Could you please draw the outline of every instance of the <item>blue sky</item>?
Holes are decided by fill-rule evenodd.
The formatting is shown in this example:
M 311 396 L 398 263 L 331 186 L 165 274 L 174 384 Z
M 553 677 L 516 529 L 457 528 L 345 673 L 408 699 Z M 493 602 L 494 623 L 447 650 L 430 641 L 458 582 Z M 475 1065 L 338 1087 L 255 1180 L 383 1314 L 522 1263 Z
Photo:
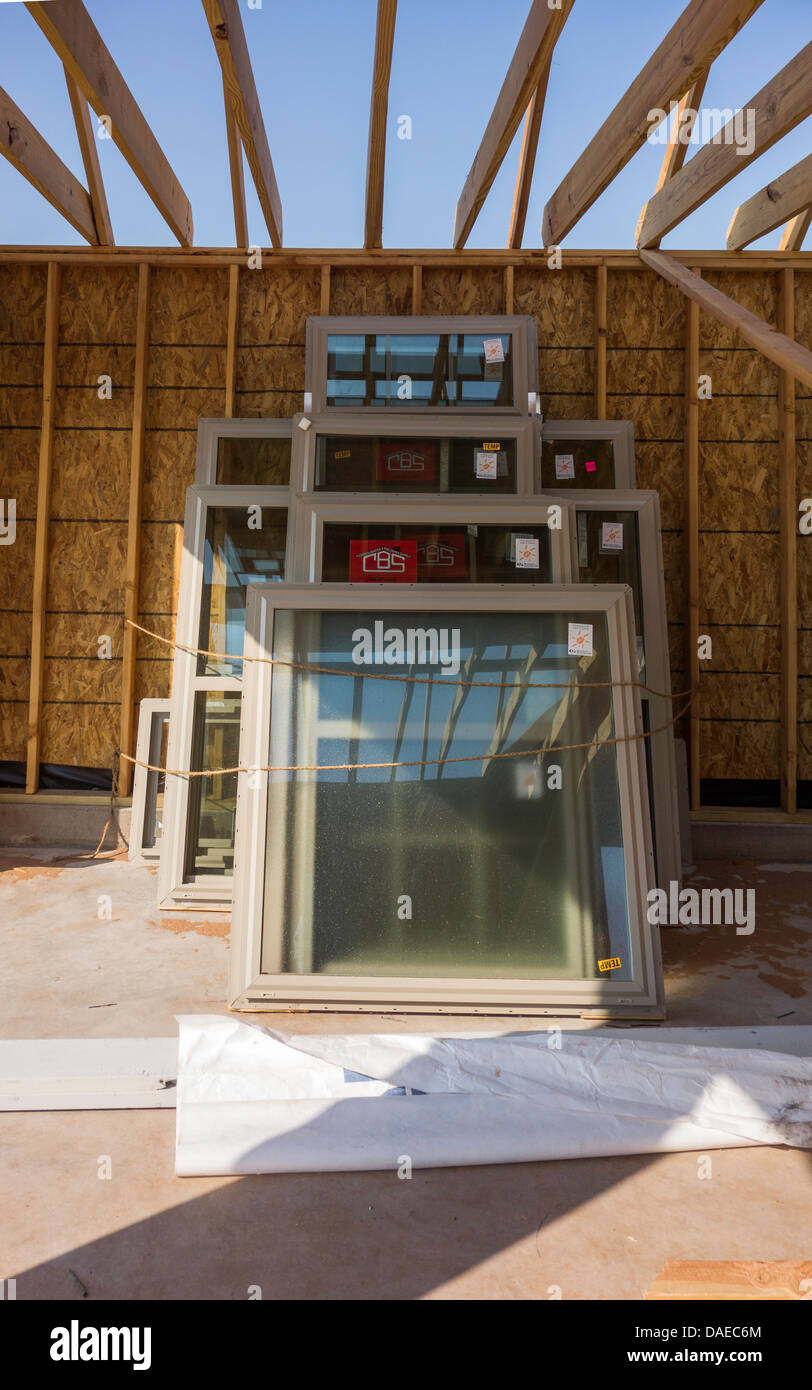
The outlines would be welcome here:
M 281 195 L 286 246 L 344 247 L 362 245 L 366 151 L 376 6 L 372 0 L 263 0 L 256 9 L 239 0 Z M 390 92 L 383 245 L 410 248 L 450 246 L 457 201 L 527 14 L 529 0 L 400 0 Z M 219 68 L 200 0 L 87 0 L 87 6 L 193 205 L 196 245 L 235 244 Z M 523 245 L 538 247 L 543 204 L 685 7 L 683 0 L 576 0 L 553 62 Z M 85 179 L 60 63 L 22 3 L 0 3 L 1 83 L 75 174 Z M 706 107 L 735 108 L 747 103 L 810 39 L 812 0 L 767 0 L 715 62 L 702 104 Z M 722 248 L 733 208 L 811 151 L 811 117 L 743 172 L 663 241 L 664 248 Z M 564 242 L 571 247 L 632 247 L 639 211 L 655 186 L 663 150 L 649 144 L 632 160 Z M 175 240 L 111 141 L 98 145 L 116 239 L 119 245 L 175 245 Z M 85 245 L 81 238 L 5 160 L 0 160 L 0 243 Z M 519 149 L 519 132 L 469 239 L 469 247 L 503 247 L 506 241 Z M 251 242 L 270 244 L 246 166 Z M 398 116 L 411 116 L 412 140 L 397 139 Z M 777 246 L 780 230 L 758 245 Z

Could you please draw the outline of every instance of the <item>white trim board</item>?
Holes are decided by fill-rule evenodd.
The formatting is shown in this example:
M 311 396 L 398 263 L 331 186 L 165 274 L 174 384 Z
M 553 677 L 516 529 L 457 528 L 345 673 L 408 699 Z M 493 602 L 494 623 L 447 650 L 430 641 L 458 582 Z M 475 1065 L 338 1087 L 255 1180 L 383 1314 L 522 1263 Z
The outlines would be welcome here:
M 178 1038 L 100 1038 L 96 1039 L 0 1040 L 0 1112 L 20 1111 L 175 1108 L 176 1096 Z M 812 1025 L 764 1025 L 721 1027 L 640 1027 L 612 1026 L 587 1029 L 561 1021 L 562 1033 L 610 1041 L 620 1038 L 636 1042 L 769 1051 L 797 1057 L 812 1057 Z M 504 1030 L 433 1032 L 434 1037 L 479 1038 L 504 1036 Z M 291 1034 L 288 1040 L 295 1045 L 299 1035 Z M 547 1028 L 539 1032 L 547 1043 Z M 256 1023 L 271 1021 L 257 1016 Z

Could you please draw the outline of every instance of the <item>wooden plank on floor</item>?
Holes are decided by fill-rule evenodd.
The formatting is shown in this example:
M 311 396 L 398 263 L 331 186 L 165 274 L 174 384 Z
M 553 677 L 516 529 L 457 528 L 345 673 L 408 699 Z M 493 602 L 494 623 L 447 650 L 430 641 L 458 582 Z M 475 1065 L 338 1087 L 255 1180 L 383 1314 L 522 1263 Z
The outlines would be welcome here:
M 668 1261 L 645 1293 L 645 1301 L 680 1301 L 689 1300 L 712 1301 L 798 1301 L 808 1298 L 812 1274 L 812 1261 L 675 1261 Z
M 125 580 L 125 620 L 138 621 L 142 492 L 143 488 L 146 387 L 149 334 L 149 306 L 150 272 L 148 265 L 139 266 L 136 332 L 136 353 L 133 402 Z M 120 740 L 121 752 L 133 756 L 135 749 L 134 693 L 137 631 L 125 622 L 123 643 Z M 129 795 L 132 775 L 132 764 L 122 758 L 118 775 L 118 795 Z
M 60 266 L 49 262 L 47 275 L 45 332 L 43 363 L 42 407 L 38 477 L 33 587 L 28 729 L 26 761 L 26 793 L 36 793 L 39 777 L 43 688 L 43 670 L 52 470 L 57 350 L 58 346 Z

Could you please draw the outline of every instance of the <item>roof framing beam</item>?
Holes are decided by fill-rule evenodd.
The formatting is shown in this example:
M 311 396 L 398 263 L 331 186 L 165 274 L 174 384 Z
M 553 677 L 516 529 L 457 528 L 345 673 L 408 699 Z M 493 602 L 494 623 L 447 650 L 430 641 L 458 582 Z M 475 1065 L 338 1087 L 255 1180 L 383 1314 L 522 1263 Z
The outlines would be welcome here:
M 778 250 L 794 252 L 800 251 L 804 240 L 812 222 L 812 205 L 803 212 L 797 215 L 788 223 L 781 240 Z
M 753 347 L 795 378 L 812 388 L 812 351 L 782 333 L 717 289 L 666 253 L 642 250 L 640 254 L 642 260 L 717 320 L 738 334 Z
M 397 7 L 397 0 L 378 0 L 374 64 L 370 110 L 366 187 L 364 247 L 368 249 L 382 246 L 382 229 L 386 141 L 389 89 Z
M 561 0 L 560 8 L 551 9 L 546 0 L 532 0 L 530 11 L 487 126 L 456 207 L 453 244 L 457 250 L 464 246 L 527 109 L 550 61 L 556 44 L 575 0 Z
M 752 162 L 812 113 L 812 45 L 811 41 L 749 102 L 743 112 L 728 122 L 643 208 L 637 228 L 636 245 L 648 249 Z
M 94 246 L 99 244 L 92 204 L 88 192 L 39 133 L 4 89 L 0 88 L 0 149 L 6 158 L 71 225 L 84 239 Z
M 763 0 L 692 0 L 549 200 L 543 214 L 542 235 L 545 247 L 559 244 L 647 140 L 652 124 L 650 114 L 653 110 L 668 110 L 672 101 L 678 101 L 707 71 L 715 59 L 759 7 Z
M 101 170 L 97 146 L 87 101 L 68 71 L 64 69 L 67 88 L 86 175 L 98 242 L 102 245 L 114 245 L 115 241 Z
M 659 191 L 670 179 L 682 169 L 687 155 L 687 142 L 691 138 L 710 72 L 709 68 L 692 86 L 679 102 L 676 112 L 672 129 L 655 191 Z
M 26 7 L 62 61 L 67 71 L 98 116 L 109 117 L 111 137 L 182 246 L 191 246 L 193 241 L 193 221 L 190 203 L 152 131 L 81 0 L 47 0 L 46 4 L 26 0 Z
M 733 251 L 739 250 L 803 212 L 812 204 L 812 155 L 809 155 L 738 207 L 735 211 L 727 233 L 727 249 Z
M 551 64 L 551 58 L 547 64 L 526 113 L 507 244 L 507 249 L 519 249 L 523 241 L 530 192 L 534 170 Z
M 202 0 L 203 6 L 221 67 L 224 87 L 231 106 L 273 247 L 279 249 L 283 240 L 282 207 L 239 7 L 238 0 Z

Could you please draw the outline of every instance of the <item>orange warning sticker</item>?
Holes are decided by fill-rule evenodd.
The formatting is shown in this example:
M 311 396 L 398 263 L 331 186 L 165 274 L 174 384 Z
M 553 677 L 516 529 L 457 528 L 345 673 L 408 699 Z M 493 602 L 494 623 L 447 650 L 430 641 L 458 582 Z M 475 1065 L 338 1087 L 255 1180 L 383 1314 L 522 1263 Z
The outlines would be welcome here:
M 621 962 L 620 958 L 611 958 L 603 960 L 598 960 L 598 970 L 605 973 L 612 970 L 621 968 Z
M 482 449 L 486 451 L 497 451 L 501 450 L 501 443 L 497 442 L 483 442 Z

